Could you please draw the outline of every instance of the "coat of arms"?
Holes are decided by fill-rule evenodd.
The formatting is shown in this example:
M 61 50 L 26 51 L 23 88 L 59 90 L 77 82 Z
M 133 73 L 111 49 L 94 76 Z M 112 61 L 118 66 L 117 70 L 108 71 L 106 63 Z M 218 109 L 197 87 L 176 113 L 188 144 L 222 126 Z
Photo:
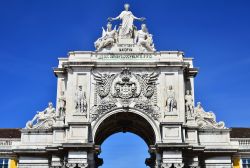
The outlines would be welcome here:
M 96 82 L 96 94 L 100 95 L 96 100 L 96 104 L 92 109 L 92 114 L 94 114 L 95 118 L 102 114 L 107 112 L 115 108 L 134 108 L 139 109 L 144 111 L 150 115 L 156 116 L 156 111 L 159 111 L 156 100 L 156 81 L 158 80 L 159 72 L 146 73 L 140 74 L 142 73 L 133 73 L 127 68 L 123 68 L 120 73 L 112 74 L 103 74 L 99 72 L 93 71 L 93 75 Z

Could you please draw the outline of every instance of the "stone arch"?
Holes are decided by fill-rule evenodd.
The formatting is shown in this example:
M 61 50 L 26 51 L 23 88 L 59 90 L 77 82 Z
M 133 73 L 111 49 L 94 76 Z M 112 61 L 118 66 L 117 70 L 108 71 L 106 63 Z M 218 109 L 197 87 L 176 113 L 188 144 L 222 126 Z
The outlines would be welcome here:
M 95 144 L 97 145 L 101 145 L 104 141 L 107 138 L 113 134 L 119 132 L 130 132 L 135 134 L 139 136 L 145 141 L 148 146 L 153 145 L 154 145 L 158 142 L 161 142 L 161 136 L 159 126 L 159 122 L 153 119 L 144 112 L 137 109 L 132 108 L 126 109 L 121 108 L 117 108 L 117 109 L 111 111 L 102 116 L 92 123 L 92 138 Z

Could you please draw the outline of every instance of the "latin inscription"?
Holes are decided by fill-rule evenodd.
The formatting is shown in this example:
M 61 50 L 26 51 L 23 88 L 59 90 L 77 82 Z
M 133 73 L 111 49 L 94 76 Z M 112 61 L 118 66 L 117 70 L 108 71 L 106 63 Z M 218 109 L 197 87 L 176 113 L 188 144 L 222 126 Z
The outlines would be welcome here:
M 98 59 L 104 60 L 109 59 L 126 59 L 124 60 L 128 59 L 130 60 L 133 59 L 150 59 L 154 57 L 150 54 L 122 54 L 118 55 L 120 54 L 116 54 L 114 55 L 98 55 L 97 58 Z

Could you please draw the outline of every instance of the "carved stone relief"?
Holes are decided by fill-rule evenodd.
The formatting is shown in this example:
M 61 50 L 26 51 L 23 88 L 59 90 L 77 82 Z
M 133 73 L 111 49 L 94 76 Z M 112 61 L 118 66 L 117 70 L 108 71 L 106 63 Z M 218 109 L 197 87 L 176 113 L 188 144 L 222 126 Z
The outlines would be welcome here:
M 154 72 L 147 74 L 140 74 L 132 73 L 128 68 L 124 68 L 120 73 L 112 74 L 102 74 L 96 71 L 92 71 L 94 78 L 96 82 L 95 87 L 96 87 L 96 91 L 99 96 L 97 104 L 92 107 L 91 112 L 92 120 L 96 119 L 101 115 L 111 110 L 116 108 L 123 107 L 124 109 L 129 108 L 135 108 L 144 111 L 155 119 L 159 119 L 159 108 L 153 99 L 154 99 L 156 87 L 156 82 L 158 78 L 159 74 L 158 72 Z

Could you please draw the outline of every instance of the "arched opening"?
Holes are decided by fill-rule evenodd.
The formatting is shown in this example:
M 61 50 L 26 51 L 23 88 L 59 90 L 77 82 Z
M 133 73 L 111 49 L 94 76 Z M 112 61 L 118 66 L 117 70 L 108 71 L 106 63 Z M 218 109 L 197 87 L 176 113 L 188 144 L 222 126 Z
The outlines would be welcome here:
M 153 128 L 149 122 L 143 117 L 140 115 L 136 114 L 132 112 L 119 112 L 111 115 L 104 119 L 100 124 L 96 130 L 94 135 L 94 139 L 95 145 L 100 146 L 102 149 L 102 145 L 107 138 L 114 134 L 121 132 L 125 133 L 128 132 L 132 133 L 138 136 L 142 139 L 143 139 L 147 146 L 148 150 L 144 151 L 146 152 L 150 151 L 151 147 L 156 144 L 156 134 Z M 146 164 L 151 166 L 153 163 L 155 159 L 155 157 L 154 153 L 150 153 L 150 159 L 146 159 L 145 162 Z M 105 165 L 105 161 L 104 159 L 104 163 Z M 130 154 L 133 155 L 133 153 Z M 125 159 L 124 162 L 126 162 Z M 101 165 L 100 163 L 99 166 Z
M 143 141 L 143 139 L 136 135 L 132 133 L 116 133 L 107 138 L 103 143 L 101 147 L 102 151 L 99 157 L 101 157 L 104 161 L 103 166 L 102 164 L 101 168 L 110 168 L 114 167 L 119 168 L 146 168 L 145 162 L 145 158 L 149 158 L 150 156 L 148 152 L 148 148 L 147 144 Z

